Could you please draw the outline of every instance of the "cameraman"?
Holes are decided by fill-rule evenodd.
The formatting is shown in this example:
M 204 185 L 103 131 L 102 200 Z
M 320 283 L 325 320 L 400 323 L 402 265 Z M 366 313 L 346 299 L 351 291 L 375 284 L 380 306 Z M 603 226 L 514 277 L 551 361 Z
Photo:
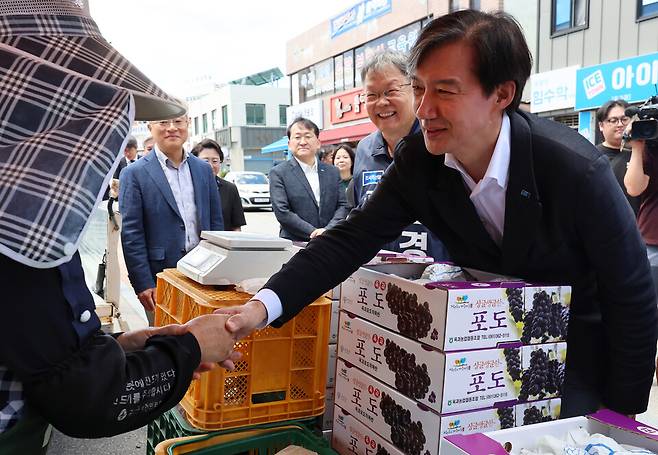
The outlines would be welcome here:
M 611 167 L 616 178 L 636 217 L 639 211 L 640 201 L 638 197 L 633 197 L 628 194 L 624 185 L 624 178 L 631 153 L 627 148 L 622 149 L 622 138 L 625 130 L 631 119 L 624 112 L 629 106 L 626 101 L 619 99 L 614 99 L 606 102 L 598 109 L 596 114 L 598 127 L 603 137 L 604 141 L 596 146 L 598 150 L 609 158 Z
M 658 144 L 653 141 L 631 140 L 632 153 L 623 182 L 629 195 L 640 197 L 640 206 L 637 218 L 638 227 L 647 247 L 648 258 L 652 268 L 658 267 Z

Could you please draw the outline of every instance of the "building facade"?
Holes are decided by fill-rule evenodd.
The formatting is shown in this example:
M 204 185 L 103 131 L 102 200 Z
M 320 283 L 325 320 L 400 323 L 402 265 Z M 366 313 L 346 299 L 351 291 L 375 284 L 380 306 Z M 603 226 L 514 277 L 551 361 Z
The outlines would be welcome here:
M 535 72 L 531 77 L 529 98 L 531 110 L 539 115 L 548 116 L 576 128 L 595 144 L 601 141 L 595 115 L 596 109 L 611 98 L 624 99 L 630 103 L 640 103 L 658 93 L 658 0 L 539 0 L 535 2 L 537 18 L 537 45 L 534 52 Z M 506 9 L 513 14 L 533 2 L 505 0 Z
M 225 156 L 224 166 L 228 169 L 238 171 L 242 170 L 267 172 L 276 162 L 286 160 L 283 153 L 265 154 L 261 153 L 261 148 L 279 139 L 286 134 L 286 110 L 289 105 L 289 89 L 268 84 L 254 85 L 245 80 L 216 87 L 212 92 L 189 102 L 190 131 L 189 148 L 205 138 L 215 139 L 223 149 Z
M 502 8 L 502 0 L 424 0 L 420 1 L 398 0 L 358 0 L 353 7 L 327 20 L 287 42 L 287 73 L 290 80 L 290 98 L 291 106 L 288 110 L 288 122 L 298 115 L 303 115 L 315 121 L 322 130 L 320 138 L 323 145 L 358 141 L 375 129 L 368 119 L 363 98 L 360 71 L 366 61 L 375 53 L 386 48 L 391 48 L 407 53 L 415 42 L 422 28 L 431 18 L 443 15 L 453 10 L 469 8 L 487 10 L 497 10 Z

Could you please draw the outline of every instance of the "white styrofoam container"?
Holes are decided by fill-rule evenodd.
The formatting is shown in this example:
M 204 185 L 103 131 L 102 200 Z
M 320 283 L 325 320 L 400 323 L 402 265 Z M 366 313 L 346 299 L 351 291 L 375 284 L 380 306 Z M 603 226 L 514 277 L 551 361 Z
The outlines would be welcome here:
M 620 444 L 627 444 L 649 450 L 658 453 L 658 430 L 649 426 L 608 410 L 602 410 L 586 417 L 577 417 L 486 433 L 450 436 L 442 441 L 442 450 L 441 455 L 479 455 L 485 453 L 489 455 L 509 455 L 505 447 L 518 453 L 522 448 L 535 449 L 539 438 L 549 435 L 561 439 L 565 438 L 569 431 L 579 428 L 583 428 L 591 434 L 597 433 L 610 437 Z
M 423 284 L 415 282 L 402 276 L 418 278 L 421 271 L 416 263 L 411 270 L 408 264 L 385 264 L 387 265 L 362 267 L 341 284 L 341 308 L 397 332 L 447 352 L 496 347 L 503 344 L 521 341 L 523 316 L 517 323 L 512 315 L 509 306 L 507 289 L 526 288 L 528 284 L 520 280 L 492 281 L 500 278 L 488 273 L 467 269 L 471 274 L 484 281 L 462 282 L 439 282 Z M 418 302 L 418 312 L 432 316 L 429 325 L 415 330 L 406 328 L 409 319 L 417 323 L 418 317 L 416 313 L 410 318 L 402 318 L 395 314 L 389 305 L 397 299 Z M 533 285 L 520 294 L 525 309 L 525 295 L 531 295 L 544 288 L 567 308 L 570 304 L 571 290 L 569 286 L 550 286 Z M 535 338 L 532 342 L 541 342 Z
M 332 448 L 341 455 L 368 454 L 374 455 L 380 447 L 387 451 L 389 455 L 404 455 L 402 451 L 393 446 L 390 442 L 373 431 L 353 416 L 338 406 L 335 406 L 333 428 Z

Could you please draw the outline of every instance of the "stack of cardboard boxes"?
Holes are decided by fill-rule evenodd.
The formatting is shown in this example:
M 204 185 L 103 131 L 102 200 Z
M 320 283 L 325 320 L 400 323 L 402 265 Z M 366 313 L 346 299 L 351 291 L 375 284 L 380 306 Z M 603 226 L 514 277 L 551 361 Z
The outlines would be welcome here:
M 332 307 L 329 340 L 327 377 L 325 399 L 325 411 L 322 417 L 320 424 L 323 435 L 328 441 L 331 441 L 333 424 L 336 368 L 337 358 L 337 344 L 339 316 L 340 294 L 340 286 L 335 287 L 324 295 L 332 300 Z
M 551 420 L 558 417 L 566 351 L 565 341 L 571 290 L 568 286 L 545 286 L 497 277 L 475 271 L 469 271 L 477 281 L 439 282 L 421 284 L 408 279 L 420 276 L 419 264 L 398 264 L 360 269 L 341 285 L 341 309 L 339 317 L 332 446 L 341 454 L 362 453 L 398 453 L 425 455 L 438 455 L 442 436 L 483 432 Z

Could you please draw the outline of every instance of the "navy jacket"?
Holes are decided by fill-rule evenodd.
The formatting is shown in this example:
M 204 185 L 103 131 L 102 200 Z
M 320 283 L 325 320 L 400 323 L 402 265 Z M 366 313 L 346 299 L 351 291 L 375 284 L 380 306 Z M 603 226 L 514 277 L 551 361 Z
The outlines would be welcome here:
M 155 152 L 155 150 L 128 167 L 121 172 L 119 193 L 119 208 L 122 218 L 121 238 L 124 257 L 131 283 L 137 293 L 156 286 L 155 275 L 164 269 L 176 267 L 177 261 L 186 254 L 185 245 L 185 227 L 172 192 Z M 221 203 L 214 176 L 210 165 L 190 154 L 187 158 L 193 183 L 199 230 L 223 230 Z
M 518 111 L 511 114 L 511 150 L 502 248 L 490 238 L 470 200 L 459 172 L 444 165 L 444 157 L 427 152 L 421 133 L 407 137 L 398 145 L 394 161 L 363 208 L 353 210 L 349 218 L 315 240 L 297 254 L 265 286 L 280 296 L 284 312 L 274 325 L 284 323 L 324 292 L 334 287 L 375 255 L 381 245 L 397 237 L 405 226 L 417 219 L 441 238 L 456 264 L 541 283 L 572 285 L 572 295 L 567 360 L 567 377 L 575 373 L 587 386 L 598 389 L 606 406 L 621 413 L 634 414 L 646 410 L 655 363 L 658 322 L 655 293 L 644 244 L 639 234 L 634 218 L 604 155 L 579 134 L 560 124 Z
M 76 253 L 70 262 L 51 269 L 31 268 L 0 254 L 0 287 L 5 290 L 7 296 L 1 304 L 0 361 L 22 383 L 25 401 L 37 412 L 62 432 L 71 436 L 88 438 L 114 435 L 139 428 L 179 402 L 184 395 L 200 360 L 199 346 L 194 335 L 150 337 L 143 351 L 125 352 L 113 336 L 103 334 L 95 312 L 93 299 L 86 285 L 79 255 Z
M 308 241 L 312 232 L 318 228 L 330 228 L 347 216 L 348 211 L 345 191 L 340 188 L 340 175 L 338 169 L 332 166 L 318 161 L 318 170 L 320 189 L 320 207 L 317 203 L 310 185 L 298 162 L 293 158 L 272 168 L 269 173 L 270 185 L 270 194 L 274 213 L 281 227 L 280 232 L 280 237 L 301 241 Z

